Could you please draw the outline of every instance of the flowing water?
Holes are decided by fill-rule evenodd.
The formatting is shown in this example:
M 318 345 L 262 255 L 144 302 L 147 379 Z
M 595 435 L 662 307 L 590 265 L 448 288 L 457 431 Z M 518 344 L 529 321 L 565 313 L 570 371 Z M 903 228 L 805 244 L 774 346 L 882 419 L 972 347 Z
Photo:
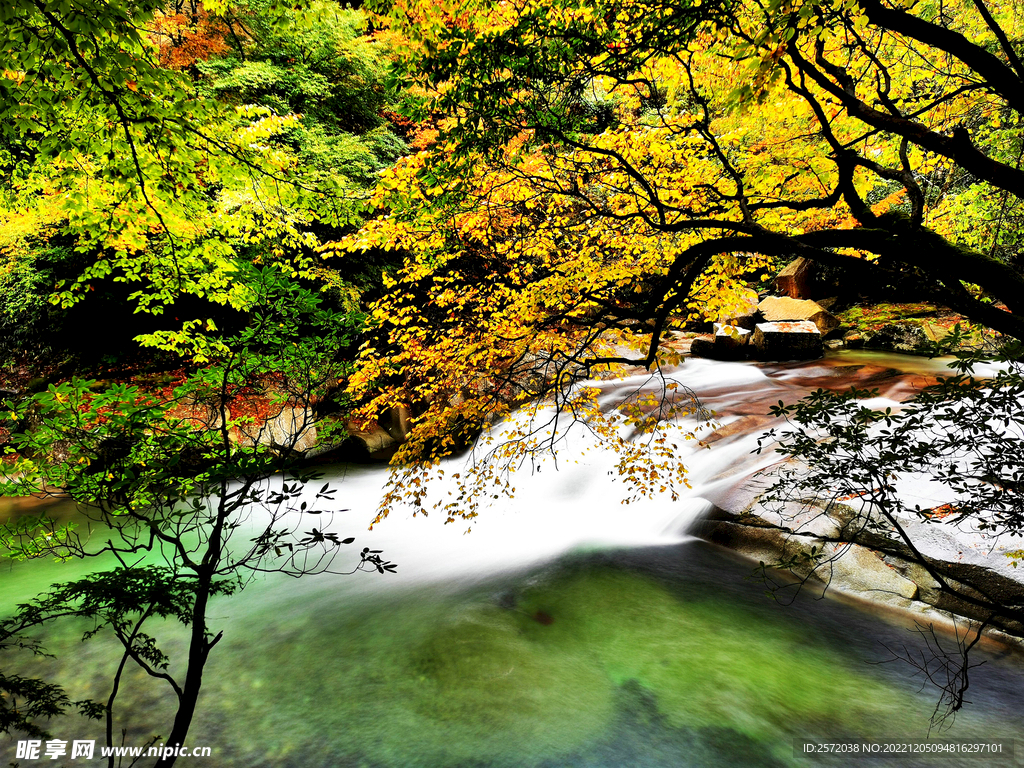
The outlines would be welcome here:
M 938 695 L 901 662 L 885 663 L 889 648 L 920 647 L 909 620 L 885 618 L 806 594 L 789 607 L 773 603 L 744 561 L 687 535 L 696 520 L 769 460 L 752 454 L 770 403 L 793 400 L 812 388 L 850 384 L 879 388 L 879 399 L 903 397 L 941 370 L 932 363 L 846 353 L 823 363 L 765 366 L 689 360 L 675 377 L 697 393 L 724 426 L 703 446 L 684 444 L 693 489 L 675 503 L 664 497 L 625 506 L 612 457 L 576 438 L 560 453 L 558 471 L 549 463 L 516 479 L 517 496 L 483 511 L 472 527 L 398 512 L 367 533 L 387 471 L 379 467 L 338 467 L 328 470 L 348 511 L 336 517 L 332 528 L 398 563 L 398 573 L 292 579 L 268 577 L 215 604 L 213 626 L 226 634 L 212 655 L 190 744 L 214 748 L 205 765 L 285 768 L 555 766 L 725 766 L 846 765 L 846 758 L 810 759 L 794 755 L 794 738 L 925 738 Z M 972 674 L 969 705 L 943 737 L 994 740 L 1024 734 L 1022 656 L 1010 651 L 987 651 Z M 97 695 L 110 677 L 115 649 L 100 638 L 81 644 L 81 627 L 66 626 L 47 637 L 58 658 L 32 667 L 60 676 L 75 697 Z M 167 730 L 168 701 L 144 675 L 129 674 L 119 707 L 131 720 L 130 745 Z M 2 612 L 51 583 L 80 575 L 82 567 L 29 562 L 2 571 Z M 56 738 L 102 738 L 99 726 L 71 717 L 50 726 Z M 894 765 L 1013 765 L 1006 758 L 894 760 Z M 638 379 L 604 384 L 608 395 L 644 383 Z M 176 627 L 165 627 L 172 656 L 184 639 Z M 887 368 L 896 362 L 910 372 L 900 377 Z

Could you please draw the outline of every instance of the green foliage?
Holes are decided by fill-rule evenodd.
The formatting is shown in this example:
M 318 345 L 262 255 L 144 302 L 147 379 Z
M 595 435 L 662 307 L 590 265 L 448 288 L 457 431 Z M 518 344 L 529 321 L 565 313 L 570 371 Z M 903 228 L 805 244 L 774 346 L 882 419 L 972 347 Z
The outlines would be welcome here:
M 403 141 L 388 130 L 379 127 L 361 136 L 343 132 L 333 133 L 319 123 L 297 127 L 290 135 L 296 146 L 300 162 L 314 178 L 326 178 L 339 174 L 354 184 L 364 187 L 371 186 L 375 181 L 378 173 L 406 153 L 407 149 Z
M 198 63 L 198 69 L 207 77 L 202 87 L 222 102 L 237 104 L 256 104 L 271 109 L 278 115 L 301 114 L 303 123 L 288 134 L 303 166 L 316 169 L 315 179 L 337 173 L 361 187 L 373 183 L 375 173 L 407 152 L 404 142 L 381 125 L 381 111 L 396 95 L 387 84 L 387 52 L 383 45 L 365 36 L 365 15 L 350 9 L 340 9 L 333 3 L 315 2 L 277 16 L 269 12 L 272 3 L 254 0 L 236 9 L 249 38 L 232 56 Z
M 185 740 L 208 655 L 221 637 L 208 626 L 208 600 L 233 593 L 257 573 L 280 572 L 296 577 L 310 573 L 396 570 L 378 551 L 363 548 L 353 569 L 338 572 L 332 565 L 343 548 L 355 541 L 328 530 L 336 491 L 326 484 L 318 490 L 306 486 L 319 477 L 297 464 L 299 443 L 329 438 L 341 428 L 319 415 L 331 407 L 347 365 L 343 353 L 356 329 L 352 318 L 323 308 L 320 296 L 295 284 L 271 266 L 244 272 L 251 309 L 242 327 L 221 330 L 208 321 L 200 334 L 188 320 L 179 332 L 158 332 L 145 337 L 146 344 L 187 354 L 205 363 L 176 386 L 155 388 L 74 378 L 5 405 L 5 419 L 14 426 L 0 480 L 0 495 L 45 497 L 56 487 L 81 505 L 81 517 L 106 531 L 98 539 L 42 514 L 19 517 L 0 526 L 0 554 L 13 559 L 115 557 L 120 567 L 52 588 L 0 624 L 0 647 L 30 648 L 23 633 L 67 616 L 91 620 L 86 639 L 101 631 L 113 633 L 124 653 L 103 715 L 112 734 L 113 706 L 124 664 L 130 661 L 174 690 L 179 706 L 168 740 Z M 45 682 L 0 677 L 0 689 L 27 700 L 20 719 L 0 716 L 0 728 L 36 728 L 34 721 L 64 712 L 71 703 L 59 688 Z M 186 658 L 174 667 L 147 621 L 165 618 L 191 628 Z
M 0 253 L 0 352 L 10 354 L 17 349 L 29 349 L 34 345 L 42 345 L 43 349 L 49 348 L 53 335 L 61 327 L 58 315 L 49 300 L 54 284 L 59 276 L 66 273 L 75 260 L 67 248 L 59 247 L 31 249 L 27 254 Z
M 152 48 L 167 18 L 158 4 L 115 5 L 86 2 L 16 3 L 3 8 L 5 53 L 0 63 L 0 172 L 7 182 L 0 200 L 0 217 L 12 235 L 3 238 L 0 277 L 0 318 L 11 350 L 32 350 L 32 340 L 48 327 L 53 339 L 68 311 L 97 288 L 126 307 L 122 326 L 132 327 L 131 312 L 181 315 L 210 304 L 245 313 L 255 291 L 245 285 L 247 262 L 286 263 L 289 275 L 314 279 L 318 234 L 340 232 L 358 223 L 364 189 L 381 169 L 405 152 L 404 142 L 381 125 L 379 113 L 393 93 L 384 85 L 387 47 L 366 36 L 364 14 L 323 2 L 287 12 L 268 2 L 205 8 L 206 32 L 226 23 L 234 52 L 180 70 L 162 67 Z M 54 236 L 76 255 L 59 269 L 48 269 L 44 257 Z M 168 326 L 145 321 L 135 325 L 142 335 Z
M 334 3 L 316 1 L 282 13 L 279 6 L 265 0 L 248 0 L 235 10 L 250 38 L 232 57 L 200 63 L 197 68 L 209 77 L 207 88 L 214 94 L 241 103 L 255 103 L 281 110 L 280 114 L 293 112 L 344 131 L 363 132 L 381 124 L 378 112 L 387 102 L 388 92 L 384 85 L 386 59 L 381 45 L 364 36 L 366 23 L 362 12 L 340 8 Z

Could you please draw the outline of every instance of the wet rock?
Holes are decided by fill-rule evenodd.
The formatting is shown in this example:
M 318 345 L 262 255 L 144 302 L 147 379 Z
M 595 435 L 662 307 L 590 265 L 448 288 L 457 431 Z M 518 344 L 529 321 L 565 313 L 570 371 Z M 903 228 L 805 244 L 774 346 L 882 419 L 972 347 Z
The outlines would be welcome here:
M 351 422 L 347 425 L 349 436 L 345 443 L 351 443 L 350 448 L 356 453 L 365 453 L 368 458 L 373 459 L 380 457 L 386 457 L 398 447 L 399 443 L 393 436 L 376 422 L 358 425 Z
M 829 543 L 824 546 L 825 556 L 831 559 L 815 574 L 824 581 L 843 591 L 855 593 L 874 593 L 873 598 L 885 602 L 887 597 L 902 598 L 908 600 L 918 598 L 918 585 L 901 575 L 887 564 L 879 554 L 865 547 L 854 544 L 837 544 Z
M 700 336 L 693 339 L 690 346 L 690 354 L 696 357 L 715 358 L 715 346 L 713 337 L 705 336 Z
M 821 334 L 815 324 L 808 320 L 790 322 L 770 322 L 757 324 L 750 343 L 757 351 L 757 358 L 764 360 L 790 360 L 815 359 L 823 356 L 823 348 Z
M 746 355 L 746 346 L 752 334 L 750 330 L 734 325 L 715 323 L 714 331 L 713 355 L 716 359 L 729 360 L 740 359 Z
M 764 415 L 746 415 L 720 428 L 701 440 L 705 444 L 710 444 L 722 440 L 744 435 L 756 429 L 766 429 L 773 421 L 772 417 Z
M 862 348 L 865 343 L 865 337 L 858 331 L 850 331 L 844 335 L 843 340 L 845 348 L 855 349 Z

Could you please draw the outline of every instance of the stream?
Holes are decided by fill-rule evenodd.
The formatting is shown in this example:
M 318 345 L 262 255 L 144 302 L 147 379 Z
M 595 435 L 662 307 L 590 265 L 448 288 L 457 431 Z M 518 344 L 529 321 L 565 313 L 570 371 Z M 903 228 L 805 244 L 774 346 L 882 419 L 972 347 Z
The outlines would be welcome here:
M 721 427 L 702 448 L 695 440 L 682 444 L 693 487 L 674 503 L 666 495 L 626 505 L 611 455 L 575 437 L 559 453 L 557 469 L 550 463 L 519 472 L 515 499 L 495 501 L 471 525 L 399 510 L 368 532 L 387 472 L 384 467 L 332 466 L 325 469 L 345 510 L 330 528 L 398 563 L 398 574 L 260 578 L 238 594 L 215 602 L 211 625 L 225 635 L 212 654 L 189 744 L 212 747 L 212 757 L 177 762 L 223 768 L 421 768 L 889 765 L 1024 765 L 1024 747 L 1015 758 L 809 758 L 794 751 L 795 739 L 926 739 L 939 692 L 886 649 L 924 648 L 911 619 L 803 594 L 790 606 L 774 602 L 753 574 L 753 564 L 691 535 L 701 516 L 772 459 L 750 453 L 769 423 L 768 407 L 823 386 L 879 388 L 879 403 L 904 397 L 945 370 L 939 362 L 878 353 L 843 352 L 813 363 L 761 365 L 690 359 L 673 374 L 715 412 Z M 1024 735 L 1024 653 L 994 648 L 978 653 L 965 709 L 936 737 L 990 741 Z M 82 627 L 69 623 L 51 629 L 46 641 L 57 659 L 18 663 L 28 672 L 52 674 L 68 687 L 72 699 L 104 693 L 117 658 L 113 643 L 101 637 L 82 644 Z M 127 673 L 118 707 L 132 721 L 126 744 L 141 744 L 169 727 L 169 699 L 140 671 Z M 2 566 L 1 614 L 54 582 L 81 576 L 83 565 L 35 562 Z M 57 739 L 102 739 L 102 725 L 72 716 L 49 726 Z M 167 625 L 165 646 L 173 658 L 185 646 L 182 628 Z M 601 384 L 609 395 L 643 383 L 640 377 Z M 0 765 L 14 759 L 12 742 L 0 737 Z

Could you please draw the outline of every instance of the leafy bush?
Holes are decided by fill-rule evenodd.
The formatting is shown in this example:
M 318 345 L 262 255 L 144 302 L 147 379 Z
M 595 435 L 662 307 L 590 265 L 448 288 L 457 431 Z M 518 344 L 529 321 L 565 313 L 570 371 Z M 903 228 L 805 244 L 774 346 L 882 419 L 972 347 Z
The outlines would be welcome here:
M 8 355 L 17 349 L 29 349 L 35 346 L 37 352 L 45 351 L 50 345 L 53 335 L 59 331 L 61 324 L 60 313 L 48 300 L 58 273 L 63 272 L 72 260 L 72 253 L 65 247 L 45 247 L 25 252 L 10 252 L 0 255 L 0 353 Z

